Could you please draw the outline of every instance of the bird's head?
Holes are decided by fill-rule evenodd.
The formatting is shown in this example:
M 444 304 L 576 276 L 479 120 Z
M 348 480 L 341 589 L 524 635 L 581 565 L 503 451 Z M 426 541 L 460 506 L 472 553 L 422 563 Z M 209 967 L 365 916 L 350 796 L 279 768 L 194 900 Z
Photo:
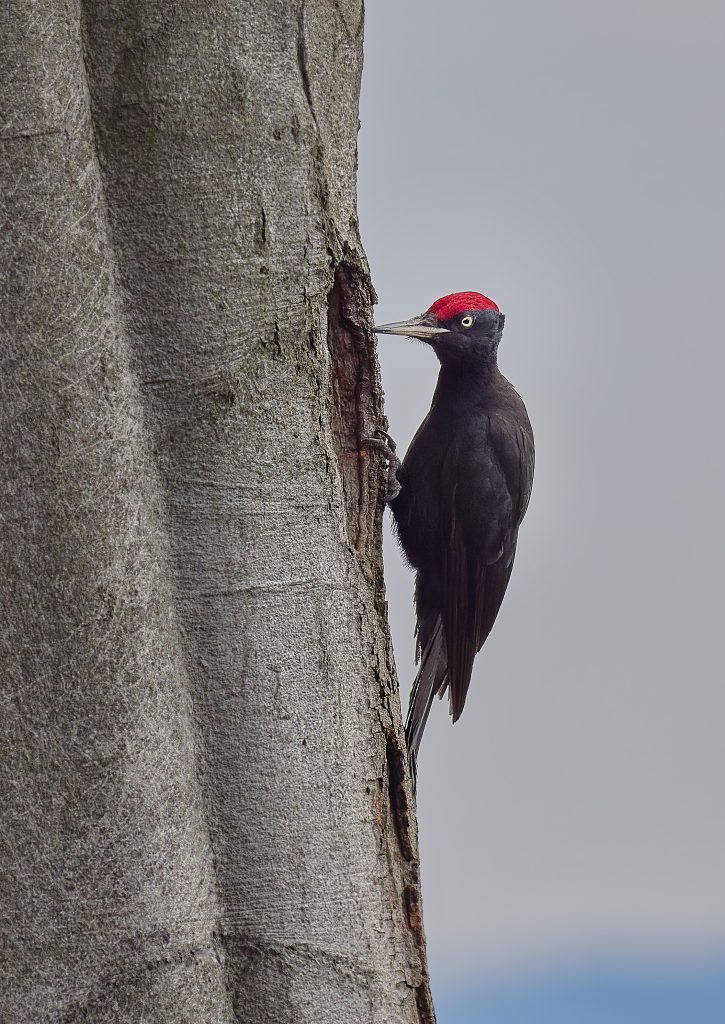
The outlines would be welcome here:
M 377 333 L 401 335 L 422 340 L 431 345 L 442 362 L 481 362 L 490 363 L 495 357 L 504 324 L 504 317 L 495 303 L 479 292 L 461 292 L 444 296 L 435 301 L 424 314 L 402 322 L 381 325 L 374 328 Z

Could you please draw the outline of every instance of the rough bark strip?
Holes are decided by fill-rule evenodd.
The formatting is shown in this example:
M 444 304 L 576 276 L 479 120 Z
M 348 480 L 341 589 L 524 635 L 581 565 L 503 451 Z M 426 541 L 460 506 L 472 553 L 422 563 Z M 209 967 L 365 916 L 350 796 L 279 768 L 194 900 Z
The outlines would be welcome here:
M 387 618 L 382 559 L 382 504 L 379 499 L 381 469 L 380 457 L 361 443 L 377 426 L 386 429 L 374 336 L 369 314 L 371 301 L 375 298 L 363 259 L 357 262 L 349 249 L 336 269 L 334 284 L 328 296 L 328 344 L 331 359 L 332 403 L 331 423 L 344 496 L 345 516 L 348 539 L 373 587 L 375 609 L 385 646 L 384 667 L 378 662 L 386 746 L 385 771 L 375 791 L 374 809 L 382 843 L 387 849 L 390 870 L 396 884 L 397 896 L 421 966 L 421 975 L 416 987 L 416 1004 L 421 1024 L 433 1024 L 435 1017 L 427 972 L 414 800 L 404 742 L 401 738 L 397 681 Z

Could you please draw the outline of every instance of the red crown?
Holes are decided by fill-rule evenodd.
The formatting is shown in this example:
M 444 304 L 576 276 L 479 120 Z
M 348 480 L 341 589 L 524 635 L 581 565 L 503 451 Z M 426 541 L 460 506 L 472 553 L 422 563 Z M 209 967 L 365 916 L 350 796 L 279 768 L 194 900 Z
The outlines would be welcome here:
M 442 322 L 446 322 L 456 315 L 467 312 L 472 312 L 491 309 L 499 312 L 499 307 L 490 299 L 481 293 L 473 292 L 461 292 L 444 296 L 436 300 L 429 308 L 427 312 L 432 313 Z

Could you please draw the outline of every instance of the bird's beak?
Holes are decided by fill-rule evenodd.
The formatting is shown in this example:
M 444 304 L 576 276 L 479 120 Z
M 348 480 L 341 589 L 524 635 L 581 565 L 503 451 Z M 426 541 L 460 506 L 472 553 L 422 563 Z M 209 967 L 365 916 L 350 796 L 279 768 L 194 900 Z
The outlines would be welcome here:
M 437 319 L 431 314 L 426 313 L 420 316 L 411 318 L 407 321 L 386 324 L 373 327 L 376 333 L 399 335 L 426 340 L 447 332 L 446 328 L 441 327 Z

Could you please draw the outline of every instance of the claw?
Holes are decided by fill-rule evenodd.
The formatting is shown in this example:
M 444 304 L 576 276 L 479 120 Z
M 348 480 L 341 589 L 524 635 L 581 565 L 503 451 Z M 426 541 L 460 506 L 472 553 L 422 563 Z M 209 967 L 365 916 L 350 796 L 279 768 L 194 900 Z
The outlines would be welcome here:
M 397 478 L 397 471 L 401 464 L 400 460 L 396 454 L 396 444 L 390 435 L 383 429 L 375 429 L 373 436 L 366 437 L 361 440 L 362 446 L 378 451 L 382 455 L 386 462 L 385 470 L 386 474 L 386 486 L 382 496 L 385 503 L 389 503 L 397 497 L 401 489 L 401 485 Z
M 379 428 L 374 431 L 374 435 L 382 439 L 391 452 L 395 453 L 397 449 L 396 443 L 390 434 L 382 428 Z
M 395 474 L 395 470 L 391 473 L 389 469 L 387 476 L 387 483 L 386 488 L 383 494 L 383 501 L 388 504 L 398 497 L 401 491 L 402 487 Z

